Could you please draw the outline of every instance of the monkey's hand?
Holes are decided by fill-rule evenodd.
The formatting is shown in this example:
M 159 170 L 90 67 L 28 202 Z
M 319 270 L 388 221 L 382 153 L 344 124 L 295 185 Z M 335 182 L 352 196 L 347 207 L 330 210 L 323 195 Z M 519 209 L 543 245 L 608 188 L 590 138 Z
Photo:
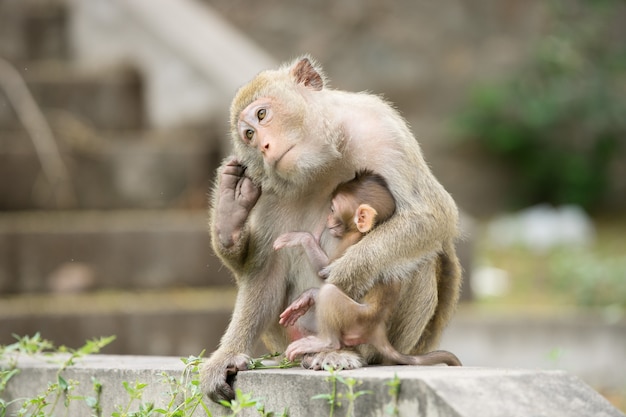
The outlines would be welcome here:
M 276 251 L 286 247 L 290 247 L 301 246 L 305 247 L 314 245 L 318 245 L 316 241 L 312 234 L 307 232 L 288 232 L 280 235 L 274 242 L 273 247 Z
M 281 235 L 276 239 L 273 246 L 276 251 L 286 247 L 290 247 L 301 246 L 304 250 L 311 264 L 316 271 L 318 271 L 325 267 L 329 262 L 327 254 L 324 251 L 319 244 L 318 240 L 309 232 L 289 232 Z
M 253 183 L 252 180 L 245 175 L 245 167 L 239 163 L 239 161 L 234 158 L 225 163 L 220 173 L 218 192 L 218 198 L 214 222 L 220 242 L 225 248 L 230 248 L 238 241 L 242 230 L 251 210 L 254 206 L 261 194 L 261 188 Z
M 309 336 L 304 338 L 299 339 L 291 343 L 287 348 L 285 352 L 285 357 L 291 361 L 293 361 L 297 358 L 306 354 L 311 353 L 315 353 L 333 348 L 332 345 L 316 336 Z
M 246 370 L 251 359 L 248 355 L 242 354 L 221 354 L 217 350 L 203 365 L 201 371 L 201 380 L 203 392 L 205 392 L 212 401 L 217 402 L 221 400 L 229 401 L 235 398 L 235 393 L 232 386 L 233 380 L 238 371 Z
M 279 323 L 286 327 L 295 325 L 296 321 L 301 317 L 314 305 L 319 289 L 315 288 L 312 288 L 305 291 L 295 300 L 281 313 Z
M 329 265 L 319 270 L 318 275 L 321 278 L 325 280 L 329 277 L 332 269 L 331 265 Z

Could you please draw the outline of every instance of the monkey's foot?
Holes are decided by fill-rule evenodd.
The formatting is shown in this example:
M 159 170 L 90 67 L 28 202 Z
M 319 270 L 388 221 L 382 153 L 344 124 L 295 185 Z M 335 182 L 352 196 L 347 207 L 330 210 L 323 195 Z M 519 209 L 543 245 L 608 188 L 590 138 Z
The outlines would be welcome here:
M 204 363 L 200 372 L 202 388 L 209 398 L 215 402 L 222 400 L 230 401 L 236 397 L 232 387 L 232 383 L 238 371 L 246 370 L 250 361 L 250 357 L 244 354 L 226 355 L 221 355 L 216 352 Z
M 306 355 L 303 358 L 301 364 L 305 369 L 322 370 L 328 367 L 337 370 L 341 369 L 346 370 L 359 368 L 365 366 L 365 361 L 357 352 L 349 350 L 338 350 Z

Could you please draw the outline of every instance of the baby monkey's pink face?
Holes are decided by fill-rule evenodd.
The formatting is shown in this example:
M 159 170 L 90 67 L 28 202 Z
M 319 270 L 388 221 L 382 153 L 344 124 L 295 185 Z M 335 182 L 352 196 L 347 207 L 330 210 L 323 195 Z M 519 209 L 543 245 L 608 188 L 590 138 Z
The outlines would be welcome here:
M 346 214 L 351 215 L 352 211 L 349 202 L 349 198 L 341 194 L 337 194 L 331 201 L 330 213 L 328 214 L 326 226 L 333 237 L 342 237 L 346 231 L 347 227 L 344 221 Z

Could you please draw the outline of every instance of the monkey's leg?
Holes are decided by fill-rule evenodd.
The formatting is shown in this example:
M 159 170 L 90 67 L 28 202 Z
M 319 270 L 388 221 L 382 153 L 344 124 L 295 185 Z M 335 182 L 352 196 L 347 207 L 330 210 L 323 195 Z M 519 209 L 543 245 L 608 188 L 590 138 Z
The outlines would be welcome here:
M 251 352 L 260 335 L 278 315 L 283 304 L 286 287 L 281 271 L 261 271 L 262 276 L 255 280 L 249 277 L 241 277 L 236 302 L 231 322 L 221 340 L 219 348 L 205 362 L 201 370 L 202 388 L 213 401 L 234 399 L 234 392 L 228 380 L 239 371 L 247 369 Z M 263 281 L 263 286 L 257 283 Z
M 416 350 L 419 352 L 426 352 L 434 349 L 439 345 L 439 340 L 444 329 L 454 313 L 459 298 L 462 276 L 462 270 L 458 258 L 452 245 L 444 246 L 444 252 L 439 255 L 437 267 L 437 306 L 434 314 L 427 326 L 423 336 Z
M 359 354 L 352 350 L 339 350 L 344 331 L 354 331 L 357 323 L 369 315 L 368 306 L 357 303 L 332 284 L 324 284 L 318 292 L 316 317 L 320 331 L 322 341 L 327 339 L 331 342 L 318 349 L 316 354 L 303 357 L 302 367 L 319 370 L 329 367 L 336 369 L 354 369 L 362 366 L 366 363 Z M 316 349 L 308 349 L 312 354 Z
M 398 300 L 394 305 L 392 314 L 388 322 L 387 336 L 393 347 L 400 352 L 405 352 L 412 355 L 424 353 L 423 346 L 431 344 L 433 340 L 438 338 L 434 335 L 430 335 L 425 330 L 429 322 L 433 320 L 438 303 L 436 259 L 429 259 L 415 265 L 413 270 L 407 273 L 411 275 L 403 282 Z
M 414 358 L 414 357 L 400 353 L 392 346 L 388 339 L 385 325 L 380 323 L 373 332 L 371 338 L 370 343 L 382 354 L 384 361 L 393 364 L 407 365 L 416 364 Z

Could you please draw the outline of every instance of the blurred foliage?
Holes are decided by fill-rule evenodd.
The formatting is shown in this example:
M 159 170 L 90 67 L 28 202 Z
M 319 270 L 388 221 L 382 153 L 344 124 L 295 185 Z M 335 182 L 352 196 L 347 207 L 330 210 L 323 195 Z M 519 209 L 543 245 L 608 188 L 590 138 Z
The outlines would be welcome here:
M 489 241 L 484 233 L 480 234 L 477 244 L 478 263 L 505 270 L 510 280 L 510 291 L 505 295 L 481 300 L 485 305 L 504 306 L 558 307 L 569 306 L 601 308 L 608 314 L 626 315 L 626 255 L 624 251 L 624 236 L 626 232 L 626 220 L 620 218 L 599 219 L 596 225 L 596 240 L 588 246 L 561 246 L 542 253 L 520 246 L 502 247 Z
M 512 169 L 517 183 L 511 196 L 516 205 L 525 206 L 541 202 L 557 204 L 572 203 L 588 208 L 597 206 L 609 188 L 610 180 L 609 167 L 619 147 L 626 147 L 626 31 L 623 24 L 626 17 L 626 3 L 622 0 L 580 1 L 556 1 L 552 3 L 553 19 L 550 23 L 550 34 L 542 37 L 535 46 L 533 54 L 518 72 L 502 82 L 476 87 L 470 94 L 468 101 L 458 115 L 457 121 L 463 138 L 476 141 L 494 155 L 506 161 Z
M 552 289 L 570 298 L 577 305 L 585 307 L 626 307 L 626 257 L 604 257 L 592 252 L 578 250 L 580 251 L 563 251 L 550 258 L 550 275 L 553 279 L 551 283 Z

